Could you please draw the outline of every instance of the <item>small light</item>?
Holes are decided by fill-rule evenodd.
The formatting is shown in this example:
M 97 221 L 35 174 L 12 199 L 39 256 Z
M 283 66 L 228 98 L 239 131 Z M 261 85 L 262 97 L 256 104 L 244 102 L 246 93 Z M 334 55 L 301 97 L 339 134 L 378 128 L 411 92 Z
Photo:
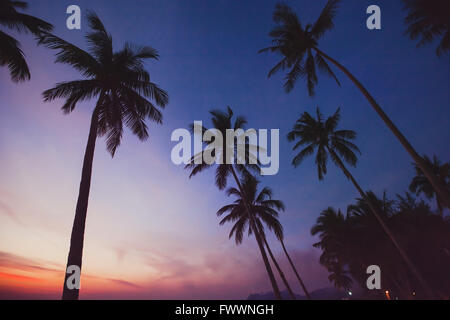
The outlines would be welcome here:
M 389 294 L 389 290 L 386 290 L 385 293 L 387 299 L 390 300 L 391 300 L 391 298 Z
M 351 296 L 352 296 L 352 292 L 350 291 L 348 291 L 348 295 Z

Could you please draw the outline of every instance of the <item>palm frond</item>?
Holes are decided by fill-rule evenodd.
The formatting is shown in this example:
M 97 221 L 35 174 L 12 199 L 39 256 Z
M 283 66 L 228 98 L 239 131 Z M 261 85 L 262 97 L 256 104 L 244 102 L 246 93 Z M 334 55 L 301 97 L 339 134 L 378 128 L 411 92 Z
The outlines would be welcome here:
M 94 31 L 87 34 L 86 37 L 90 46 L 89 45 L 89 50 L 96 60 L 103 64 L 107 64 L 108 62 L 112 61 L 113 53 L 112 37 L 106 30 L 102 22 L 95 12 L 89 11 L 87 17 L 90 28 Z
M 38 44 L 46 47 L 50 49 L 59 50 L 56 54 L 56 58 L 55 62 L 60 63 L 64 63 L 69 65 L 73 67 L 77 70 L 81 72 L 85 76 L 92 77 L 98 74 L 100 70 L 100 66 L 98 63 L 90 54 L 76 46 L 52 34 L 48 33 L 42 33 L 39 38 Z
M 450 50 L 450 25 L 448 21 L 450 20 L 450 2 L 443 0 L 403 0 L 404 4 L 405 4 L 404 9 L 408 11 L 405 21 L 407 28 L 405 33 L 413 40 L 418 40 L 417 46 L 420 47 L 432 42 L 436 39 L 442 37 L 436 50 L 437 55 L 440 56 Z
M 311 77 L 308 73 L 309 69 L 305 70 L 302 66 L 299 61 L 297 61 L 292 68 L 290 72 L 286 75 L 285 79 L 286 81 L 284 85 L 285 91 L 288 92 L 292 91 L 293 88 L 298 79 L 306 76 Z M 271 73 L 273 70 L 272 68 Z
M 325 32 L 333 28 L 334 24 L 333 20 L 334 20 L 340 0 L 329 0 L 323 9 L 319 17 L 313 26 L 311 32 L 316 39 L 317 39 L 323 36 Z
M 313 144 L 310 145 L 302 150 L 293 158 L 292 163 L 295 166 L 293 167 L 298 167 L 303 161 L 306 157 L 314 153 L 315 147 Z
M 315 61 L 320 71 L 333 78 L 340 87 L 341 85 L 341 84 L 337 77 L 323 57 L 318 53 L 315 56 Z
M 20 44 L 17 40 L 1 31 L 0 32 L 0 66 L 4 66 L 7 65 L 9 69 L 11 77 L 14 82 L 20 82 L 31 79 L 30 72 L 24 56 L 24 54 L 20 47 Z
M 43 92 L 43 98 L 45 102 L 52 101 L 59 98 L 67 98 L 66 102 L 61 109 L 66 113 L 70 113 L 75 107 L 76 103 L 93 98 L 101 93 L 101 88 L 96 80 L 78 80 L 76 81 L 71 81 L 59 83 L 53 88 L 47 90 Z

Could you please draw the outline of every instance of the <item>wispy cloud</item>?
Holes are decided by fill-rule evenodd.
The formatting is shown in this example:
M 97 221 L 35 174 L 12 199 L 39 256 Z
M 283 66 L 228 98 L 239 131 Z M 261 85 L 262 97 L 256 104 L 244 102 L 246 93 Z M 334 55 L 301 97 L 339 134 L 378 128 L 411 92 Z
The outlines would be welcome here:
M 13 254 L 1 251 L 0 252 L 0 268 L 6 268 L 16 270 L 34 272 L 56 272 L 60 273 L 63 268 L 48 267 L 49 263 L 37 260 L 26 258 Z
M 8 216 L 13 219 L 17 219 L 16 214 L 9 205 L 0 200 L 0 214 L 4 214 Z

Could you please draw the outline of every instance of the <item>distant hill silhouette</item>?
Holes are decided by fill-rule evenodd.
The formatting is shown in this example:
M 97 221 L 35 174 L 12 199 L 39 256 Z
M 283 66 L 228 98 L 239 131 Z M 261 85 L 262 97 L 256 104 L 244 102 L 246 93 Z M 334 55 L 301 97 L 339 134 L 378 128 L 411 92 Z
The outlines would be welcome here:
M 310 295 L 313 300 L 340 300 L 344 298 L 348 298 L 348 294 L 346 292 L 340 291 L 334 288 L 322 288 L 324 289 L 319 289 L 311 292 Z M 273 292 L 269 292 L 265 293 L 261 293 L 251 294 L 247 297 L 247 300 L 274 300 L 275 298 Z M 290 297 L 287 291 L 281 292 L 283 299 L 290 300 Z M 306 296 L 296 294 L 297 300 L 306 300 Z

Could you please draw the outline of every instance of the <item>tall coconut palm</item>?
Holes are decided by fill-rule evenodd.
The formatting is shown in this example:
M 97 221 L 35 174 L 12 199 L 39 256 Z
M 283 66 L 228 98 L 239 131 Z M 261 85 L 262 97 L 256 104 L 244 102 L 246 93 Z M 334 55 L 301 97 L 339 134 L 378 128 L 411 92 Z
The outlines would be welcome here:
M 19 32 L 30 32 L 37 36 L 42 32 L 49 32 L 53 28 L 51 24 L 35 17 L 19 12 L 20 9 L 27 9 L 28 5 L 27 2 L 22 1 L 0 0 L 0 25 L 12 30 Z M 30 71 L 23 52 L 20 47 L 21 46 L 18 40 L 0 30 L 0 66 L 8 66 L 12 80 L 15 82 L 19 82 L 31 79 L 30 78 Z
M 217 187 L 221 190 L 226 188 L 229 176 L 233 177 L 240 191 L 243 190 L 238 174 L 248 174 L 248 169 L 255 169 L 256 165 L 252 165 L 250 161 L 254 153 L 254 146 L 245 141 L 245 154 L 244 159 L 239 160 L 240 155 L 237 151 L 236 146 L 229 146 L 225 138 L 229 129 L 234 130 L 243 129 L 247 122 L 245 118 L 241 116 L 237 116 L 233 122 L 233 112 L 231 108 L 227 106 L 227 111 L 215 110 L 210 112 L 214 129 L 221 133 L 224 138 L 221 145 L 214 146 L 214 150 L 208 150 L 209 147 L 214 144 L 214 141 L 207 145 L 204 151 L 194 155 L 185 167 L 186 169 L 191 170 L 190 178 L 210 167 L 216 166 L 215 183 Z M 263 259 L 264 264 L 275 295 L 276 299 L 281 299 L 281 295 L 279 289 L 264 248 L 263 240 L 257 228 L 255 219 L 249 208 L 248 202 L 244 199 L 243 203 L 246 209 L 253 232 Z M 212 164 L 204 161 L 205 157 L 209 155 L 209 151 L 216 161 Z M 235 164 L 228 164 L 224 159 L 236 158 Z M 203 127 L 200 130 L 202 135 L 208 130 Z M 191 129 L 195 132 L 196 128 L 194 123 Z M 241 162 L 246 164 L 239 164 Z
M 266 212 L 266 214 L 272 214 L 273 218 L 277 218 L 277 211 L 275 210 L 281 211 L 285 210 L 284 204 L 279 200 L 275 200 L 271 198 L 273 193 L 271 189 L 267 187 L 264 187 L 256 198 L 254 202 L 256 206 L 255 210 Z M 284 241 L 284 236 L 282 228 L 277 228 L 277 223 L 272 226 L 275 235 L 281 244 L 282 248 L 295 275 L 304 293 L 307 299 L 311 300 L 310 294 L 305 285 L 286 248 Z M 257 188 L 257 184 L 255 187 Z M 281 224 L 278 225 L 281 226 Z
M 439 212 L 442 217 L 443 213 L 442 201 L 436 193 L 429 181 L 427 180 L 422 171 L 417 165 L 413 164 L 415 168 L 416 174 L 411 183 L 409 187 L 410 191 L 415 193 L 417 195 L 424 194 L 429 200 L 436 196 L 436 201 Z M 446 163 L 442 164 L 436 156 L 433 156 L 433 161 L 426 155 L 423 157 L 427 164 L 433 171 L 443 185 L 447 186 L 448 189 L 450 189 L 450 163 Z
M 338 79 L 326 61 L 332 63 L 352 81 L 368 100 L 373 108 L 397 138 L 423 172 L 426 177 L 443 200 L 445 204 L 450 206 L 450 194 L 437 178 L 408 141 L 362 84 L 341 64 L 319 49 L 319 41 L 326 32 L 334 27 L 334 20 L 339 0 L 329 0 L 315 23 L 303 26 L 296 14 L 291 8 L 283 4 L 278 4 L 275 9 L 273 20 L 277 25 L 269 34 L 272 39 L 272 46 L 261 50 L 259 52 L 269 51 L 277 53 L 283 57 L 281 61 L 275 65 L 269 73 L 269 77 L 279 71 L 287 70 L 285 86 L 286 91 L 291 91 L 299 78 L 306 78 L 308 92 L 312 96 L 318 80 L 316 68 L 335 79 L 339 83 Z
M 63 97 L 66 101 L 62 107 L 63 113 L 69 113 L 73 111 L 78 103 L 85 100 L 96 99 L 96 103 L 92 113 L 90 128 L 84 159 L 78 199 L 72 232 L 67 266 L 76 265 L 81 269 L 85 227 L 94 153 L 97 136 L 105 136 L 108 150 L 113 157 L 121 141 L 124 125 L 130 128 L 133 133 L 142 141 L 148 139 L 148 128 L 146 124 L 146 119 L 161 124 L 163 116 L 157 106 L 164 108 L 168 102 L 168 94 L 154 83 L 150 81 L 150 75 L 144 68 L 144 59 L 158 59 L 158 52 L 150 47 L 138 47 L 127 43 L 122 50 L 115 52 L 113 48 L 112 38 L 97 15 L 89 12 L 88 19 L 92 31 L 86 35 L 90 50 L 86 51 L 51 34 L 46 34 L 41 37 L 40 43 L 52 49 L 58 50 L 56 62 L 68 64 L 80 72 L 84 77 L 83 79 L 59 83 L 53 88 L 45 91 L 43 95 L 45 101 L 51 101 Z M 66 287 L 66 279 L 64 284 L 63 299 L 78 299 L 79 289 L 71 290 Z M 156 106 L 148 99 L 154 100 Z
M 408 12 L 405 22 L 407 26 L 406 34 L 413 40 L 419 39 L 417 46 L 419 47 L 427 44 L 440 37 L 440 42 L 436 50 L 437 55 L 440 56 L 450 50 L 450 2 L 447 0 L 403 0 L 405 5 L 404 7 Z
M 357 146 L 352 142 L 356 137 L 356 133 L 351 130 L 337 130 L 340 118 L 340 109 L 337 110 L 334 115 L 325 120 L 318 107 L 316 113 L 317 118 L 315 120 L 308 112 L 304 112 L 301 117 L 295 124 L 293 129 L 288 135 L 288 140 L 296 142 L 294 150 L 306 145 L 294 158 L 292 164 L 296 167 L 308 156 L 316 152 L 315 161 L 318 171 L 319 180 L 323 180 L 327 172 L 327 163 L 329 157 L 343 172 L 348 179 L 352 182 L 362 198 L 366 200 L 372 212 L 375 216 L 383 229 L 395 246 L 413 273 L 421 283 L 429 295 L 432 296 L 431 290 L 404 250 L 399 244 L 394 236 L 386 225 L 374 204 L 370 200 L 345 165 L 344 161 L 351 166 L 356 166 L 357 160 L 356 154 L 360 152 Z
M 261 235 L 271 258 L 276 268 L 292 299 L 296 299 L 294 294 L 285 276 L 273 254 L 266 237 L 264 229 L 264 224 L 272 231 L 281 242 L 283 242 L 283 230 L 282 226 L 278 220 L 278 211 L 284 211 L 284 204 L 279 200 L 272 199 L 272 192 L 269 188 L 265 187 L 258 193 L 258 186 L 259 182 L 251 175 L 246 175 L 241 183 L 243 188 L 244 196 L 235 188 L 229 188 L 226 194 L 236 196 L 234 203 L 223 207 L 216 213 L 220 217 L 226 214 L 220 223 L 222 225 L 228 222 L 234 223 L 229 235 L 230 238 L 235 237 L 236 244 L 241 244 L 247 228 L 249 236 L 253 233 L 251 228 L 246 210 L 243 204 L 245 198 L 249 203 L 249 207 L 255 217 Z M 309 294 L 304 287 L 307 297 L 310 298 Z M 285 250 L 286 255 L 289 256 Z
M 304 292 L 307 299 L 311 301 L 311 297 L 309 292 L 307 289 L 305 284 L 300 276 L 298 271 L 293 262 L 286 248 L 283 237 L 282 236 L 279 240 L 282 246 L 284 252 L 288 260 L 291 267 L 294 272 L 299 283 L 302 288 L 303 292 Z

